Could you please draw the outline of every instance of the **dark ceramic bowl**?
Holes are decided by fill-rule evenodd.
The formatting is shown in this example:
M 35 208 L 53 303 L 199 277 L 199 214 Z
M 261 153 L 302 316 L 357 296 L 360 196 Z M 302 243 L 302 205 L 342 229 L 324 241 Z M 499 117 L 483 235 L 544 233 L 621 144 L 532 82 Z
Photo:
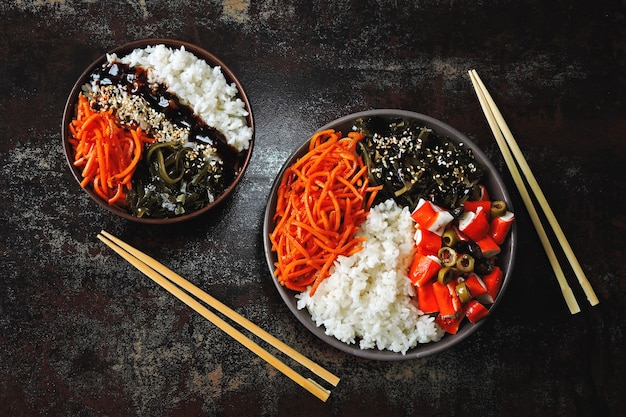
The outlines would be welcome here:
M 116 215 L 135 222 L 153 224 L 163 224 L 181 222 L 201 215 L 209 211 L 218 205 L 230 195 L 242 178 L 250 160 L 254 141 L 254 123 L 251 106 L 242 85 L 230 68 L 216 56 L 209 52 L 192 44 L 177 40 L 156 38 L 136 41 L 118 47 L 107 52 L 109 54 L 114 53 L 121 57 L 126 55 L 135 49 L 149 46 L 162 44 L 173 49 L 183 48 L 197 57 L 204 60 L 212 67 L 219 66 L 228 84 L 234 83 L 238 90 L 238 96 L 244 103 L 248 113 L 247 120 L 248 126 L 252 128 L 252 137 L 249 147 L 240 158 L 236 175 L 233 181 L 220 196 L 202 208 L 187 214 L 175 217 L 163 218 L 138 217 L 123 209 L 110 205 L 100 197 L 89 187 L 84 188 L 85 192 L 98 204 Z M 72 164 L 73 158 L 73 150 L 68 141 L 70 137 L 69 126 L 76 113 L 76 106 L 82 85 L 89 81 L 89 76 L 106 61 L 106 54 L 104 54 L 88 66 L 78 79 L 72 89 L 65 106 L 62 123 L 62 145 L 71 172 L 79 185 L 82 179 L 81 171 Z
M 510 281 L 514 262 L 516 243 L 516 229 L 514 224 L 509 236 L 501 248 L 497 264 L 503 269 L 504 277 L 501 289 L 495 301 L 491 306 L 489 316 L 473 325 L 465 319 L 456 335 L 447 334 L 438 342 L 418 345 L 404 354 L 373 349 L 364 350 L 353 344 L 347 344 L 331 336 L 325 334 L 325 328 L 317 326 L 306 309 L 298 310 L 297 305 L 296 292 L 282 287 L 274 277 L 276 254 L 272 251 L 269 235 L 275 226 L 273 219 L 276 205 L 278 187 L 285 170 L 308 151 L 309 140 L 305 141 L 285 163 L 278 175 L 272 187 L 264 218 L 263 232 L 266 258 L 271 278 L 282 298 L 290 310 L 305 327 L 321 339 L 336 348 L 353 355 L 368 359 L 391 361 L 413 359 L 428 356 L 442 351 L 468 338 L 471 334 L 479 329 L 493 313 L 500 302 Z M 481 150 L 459 131 L 440 121 L 419 113 L 400 110 L 379 109 L 352 114 L 338 119 L 324 126 L 318 130 L 332 129 L 346 133 L 351 130 L 355 120 L 359 118 L 375 116 L 390 118 L 402 117 L 412 119 L 433 130 L 441 136 L 446 137 L 457 143 L 461 142 L 472 150 L 476 160 L 482 164 L 486 172 L 482 182 L 487 188 L 491 199 L 506 201 L 510 208 L 511 200 L 503 182 L 494 167 Z

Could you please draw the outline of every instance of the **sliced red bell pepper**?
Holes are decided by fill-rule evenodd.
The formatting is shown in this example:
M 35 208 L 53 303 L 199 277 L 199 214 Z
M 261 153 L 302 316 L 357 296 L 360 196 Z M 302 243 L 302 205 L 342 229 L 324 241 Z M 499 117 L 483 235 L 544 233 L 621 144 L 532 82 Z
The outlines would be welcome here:
M 503 273 L 500 267 L 494 266 L 493 270 L 482 278 L 484 282 L 487 287 L 488 294 L 495 300 L 496 297 L 499 292 L 502 285 L 503 279 Z
M 494 240 L 498 245 L 502 245 L 510 230 L 514 219 L 514 214 L 508 210 L 503 216 L 494 217 L 491 221 L 489 234 Z
M 479 184 L 479 200 L 490 200 L 490 197 L 487 190 L 486 186 L 482 184 Z
M 458 313 L 454 305 L 453 300 L 447 285 L 442 284 L 437 281 L 432 283 L 434 295 L 437 301 L 438 306 L 440 314 L 443 318 L 457 317 Z
M 462 314 L 460 317 L 444 317 L 440 314 L 435 318 L 435 322 L 441 326 L 444 331 L 450 334 L 456 334 L 464 317 Z
M 469 211 L 464 212 L 460 217 L 458 222 L 459 230 L 471 240 L 478 241 L 484 238 L 489 233 L 490 223 L 489 225 L 488 211 L 484 210 L 480 205 L 475 212 Z
M 470 322 L 474 324 L 479 321 L 485 317 L 489 314 L 489 310 L 482 304 L 475 300 L 471 300 L 467 305 L 465 309 L 465 315 Z
M 447 287 L 452 301 L 452 305 L 457 315 L 462 309 L 462 303 L 460 299 L 456 290 L 457 283 L 456 280 L 452 280 L 446 284 Z
M 486 212 L 490 212 L 491 208 L 491 201 L 487 200 L 476 200 L 478 201 L 470 200 L 463 202 L 465 211 L 469 211 L 476 212 L 478 207 L 483 207 L 483 208 Z
M 414 235 L 414 238 L 418 251 L 425 254 L 431 254 L 436 255 L 442 245 L 442 239 L 440 235 L 418 226 Z
M 419 287 L 433 280 L 442 266 L 438 258 L 433 255 L 426 255 L 420 252 L 416 252 L 409 270 L 409 278 L 414 285 Z
M 448 211 L 440 207 L 428 200 L 420 199 L 416 207 L 411 215 L 414 221 L 421 227 L 437 234 L 441 236 L 446 226 L 452 222 L 455 218 Z
M 420 286 L 416 288 L 417 296 L 418 307 L 423 313 L 428 314 L 435 313 L 439 312 L 439 308 L 434 292 L 433 287 L 433 283 L 427 283 L 427 284 Z
M 478 297 L 483 294 L 487 293 L 487 289 L 486 285 L 480 277 L 476 273 L 471 273 L 465 280 L 465 284 L 466 284 L 472 297 Z
M 489 258 L 497 255 L 501 252 L 501 248 L 491 236 L 487 235 L 481 239 L 476 241 L 476 244 L 479 246 L 484 257 Z

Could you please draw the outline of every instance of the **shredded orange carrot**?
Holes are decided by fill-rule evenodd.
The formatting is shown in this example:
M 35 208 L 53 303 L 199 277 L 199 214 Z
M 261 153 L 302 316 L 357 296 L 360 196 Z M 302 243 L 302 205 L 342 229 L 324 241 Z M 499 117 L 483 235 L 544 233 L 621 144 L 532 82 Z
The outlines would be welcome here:
M 74 166 L 81 168 L 82 181 L 81 187 L 91 186 L 95 193 L 111 205 L 124 206 L 126 198 L 126 192 L 132 188 L 131 179 L 140 160 L 144 149 L 144 144 L 154 142 L 141 128 L 133 129 L 121 128 L 116 124 L 114 114 L 110 111 L 96 111 L 91 108 L 86 97 L 81 94 L 78 99 L 77 114 L 70 124 L 69 129 L 72 137 L 68 139 L 74 151 Z
M 287 168 L 278 187 L 276 209 L 274 219 L 276 226 L 269 236 L 277 256 L 275 275 L 278 281 L 287 288 L 301 292 L 312 286 L 309 294 L 313 295 L 321 282 L 328 277 L 331 267 L 339 255 L 348 256 L 360 250 L 363 239 L 354 238 L 359 226 L 365 219 L 380 187 L 370 187 L 368 183 L 367 168 L 356 152 L 357 143 L 364 138 L 360 133 L 352 132 L 345 137 L 332 129 L 316 133 L 311 139 L 308 152 Z

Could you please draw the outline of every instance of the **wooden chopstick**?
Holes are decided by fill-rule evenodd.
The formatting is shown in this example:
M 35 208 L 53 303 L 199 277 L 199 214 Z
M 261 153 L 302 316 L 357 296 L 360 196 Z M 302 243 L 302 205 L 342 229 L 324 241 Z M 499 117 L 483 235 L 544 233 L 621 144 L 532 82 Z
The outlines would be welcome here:
M 273 336 L 210 295 L 151 257 L 136 249 L 119 239 L 105 231 L 101 231 L 101 234 L 121 247 L 126 251 L 179 286 L 195 296 L 216 310 L 268 343 L 272 345 L 334 386 L 338 384 L 339 378 L 286 344 Z
M 470 70 L 469 74 L 485 116 L 495 137 L 508 168 L 523 200 L 556 276 L 567 305 L 572 314 L 578 313 L 580 308 L 564 275 L 535 207 L 517 167 L 519 165 L 565 254 L 590 304 L 595 305 L 600 303 L 575 256 L 555 216 L 524 157 L 501 113 L 475 70 Z
M 212 323 L 297 383 L 323 401 L 328 399 L 331 392 L 310 378 L 305 378 L 254 342 L 200 303 L 181 288 L 183 288 L 218 311 L 303 365 L 335 387 L 340 379 L 323 368 L 263 330 L 231 309 L 152 258 L 106 232 L 102 231 L 98 238 L 126 260 L 159 285 L 200 314 Z

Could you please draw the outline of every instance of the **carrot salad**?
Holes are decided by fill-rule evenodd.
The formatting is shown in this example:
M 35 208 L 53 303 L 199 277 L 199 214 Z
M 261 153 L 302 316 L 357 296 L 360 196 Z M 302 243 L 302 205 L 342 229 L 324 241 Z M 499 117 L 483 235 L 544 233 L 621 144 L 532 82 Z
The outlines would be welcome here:
M 308 152 L 286 169 L 279 185 L 274 220 L 276 225 L 269 238 L 277 255 L 275 274 L 280 284 L 288 288 L 301 292 L 311 286 L 311 296 L 323 280 L 328 277 L 330 268 L 339 255 L 349 256 L 363 248 L 360 244 L 364 239 L 354 238 L 359 226 L 365 219 L 380 187 L 369 187 L 367 168 L 355 151 L 358 142 L 365 137 L 359 132 L 350 132 L 346 137 L 332 129 L 316 133 L 311 139 Z
M 112 205 L 121 206 L 125 205 L 126 197 L 126 192 L 132 188 L 131 179 L 137 165 L 141 158 L 145 144 L 154 142 L 142 129 L 122 128 L 117 125 L 112 111 L 97 112 L 91 108 L 86 97 L 81 94 L 78 99 L 77 114 L 69 127 L 72 137 L 69 141 L 74 151 L 73 165 L 82 169 L 81 187 L 91 186 L 100 197 Z

